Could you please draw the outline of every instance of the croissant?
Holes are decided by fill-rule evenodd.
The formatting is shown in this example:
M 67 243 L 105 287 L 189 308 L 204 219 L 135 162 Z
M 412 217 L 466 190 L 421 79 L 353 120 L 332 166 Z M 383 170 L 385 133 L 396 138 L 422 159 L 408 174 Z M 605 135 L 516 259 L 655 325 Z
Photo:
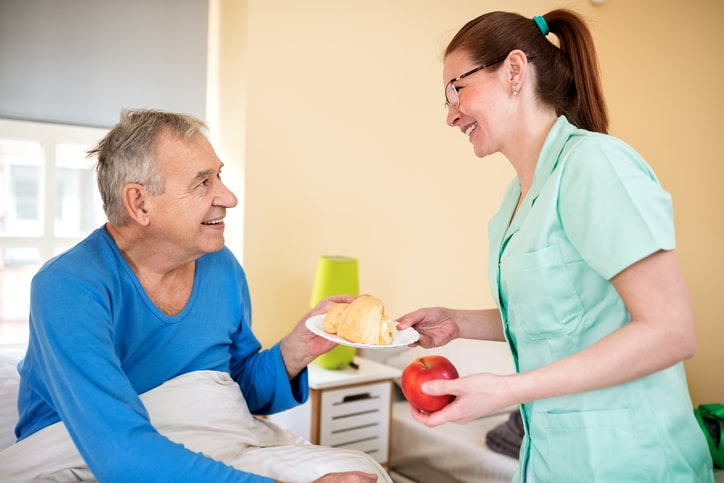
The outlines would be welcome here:
M 323 321 L 324 330 L 330 333 L 334 333 L 350 342 L 373 345 L 385 345 L 392 342 L 396 329 L 396 322 L 384 314 L 384 306 L 381 300 L 369 295 L 364 295 L 357 298 L 349 304 L 343 303 L 336 304 L 329 309 Z
M 337 303 L 329 309 L 323 320 L 323 327 L 325 331 L 329 333 L 336 334 L 338 328 L 339 322 L 342 316 L 350 304 L 346 303 Z

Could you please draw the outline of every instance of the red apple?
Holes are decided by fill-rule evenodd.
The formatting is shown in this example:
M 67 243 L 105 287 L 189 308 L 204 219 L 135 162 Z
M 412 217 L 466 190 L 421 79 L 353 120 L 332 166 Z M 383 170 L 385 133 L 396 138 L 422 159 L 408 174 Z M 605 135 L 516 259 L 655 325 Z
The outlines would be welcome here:
M 414 408 L 427 413 L 431 413 L 440 410 L 456 398 L 452 395 L 443 395 L 435 396 L 426 394 L 421 387 L 424 382 L 437 379 L 454 379 L 459 377 L 457 369 L 447 358 L 439 355 L 431 355 L 418 358 L 408 365 L 403 372 L 401 378 L 401 388 L 405 397 Z

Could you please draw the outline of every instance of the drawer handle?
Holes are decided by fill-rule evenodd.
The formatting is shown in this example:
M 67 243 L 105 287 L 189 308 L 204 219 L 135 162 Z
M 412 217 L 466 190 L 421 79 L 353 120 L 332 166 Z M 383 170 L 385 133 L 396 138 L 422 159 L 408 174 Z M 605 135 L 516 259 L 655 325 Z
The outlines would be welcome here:
M 349 413 L 341 415 L 334 416 L 333 415 L 332 420 L 337 420 L 349 418 L 359 416 L 371 414 L 379 413 L 379 409 L 371 409 L 369 410 L 352 413 Z
M 365 438 L 354 440 L 349 441 L 332 445 L 332 447 L 338 447 L 354 445 L 367 442 L 374 441 L 379 439 L 379 438 L 375 436 L 373 437 Z
M 371 395 L 368 391 L 367 393 L 363 393 L 345 396 L 342 401 L 342 403 L 354 402 L 355 401 L 370 399 L 373 397 Z

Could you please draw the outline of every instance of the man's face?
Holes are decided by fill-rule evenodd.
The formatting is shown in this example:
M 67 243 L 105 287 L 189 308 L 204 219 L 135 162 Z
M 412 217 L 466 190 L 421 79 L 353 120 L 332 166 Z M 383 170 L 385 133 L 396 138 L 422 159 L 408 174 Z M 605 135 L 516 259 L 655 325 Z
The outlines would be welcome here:
M 205 253 L 217 251 L 224 246 L 224 220 L 226 209 L 236 206 L 237 198 L 221 181 L 220 175 L 223 164 L 204 135 L 198 135 L 191 139 L 186 139 L 169 132 L 165 132 L 160 135 L 156 152 L 156 158 L 165 181 L 165 189 L 162 195 L 149 197 L 150 230 L 153 238 L 159 246 L 157 247 L 180 261 L 197 258 Z

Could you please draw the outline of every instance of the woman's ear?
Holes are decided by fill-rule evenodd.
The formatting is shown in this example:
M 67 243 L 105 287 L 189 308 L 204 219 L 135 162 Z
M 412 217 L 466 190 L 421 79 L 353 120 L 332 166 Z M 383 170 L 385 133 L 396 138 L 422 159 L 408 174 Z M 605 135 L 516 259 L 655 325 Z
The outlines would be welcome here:
M 519 91 L 522 89 L 524 83 L 528 60 L 524 52 L 518 49 L 515 49 L 510 52 L 506 61 L 506 67 L 508 68 L 508 72 L 511 85 L 511 91 L 513 96 L 517 96 Z
M 139 184 L 126 184 L 122 190 L 122 198 L 124 206 L 130 218 L 139 224 L 145 226 L 149 224 L 150 220 L 148 215 L 147 194 L 143 186 Z

